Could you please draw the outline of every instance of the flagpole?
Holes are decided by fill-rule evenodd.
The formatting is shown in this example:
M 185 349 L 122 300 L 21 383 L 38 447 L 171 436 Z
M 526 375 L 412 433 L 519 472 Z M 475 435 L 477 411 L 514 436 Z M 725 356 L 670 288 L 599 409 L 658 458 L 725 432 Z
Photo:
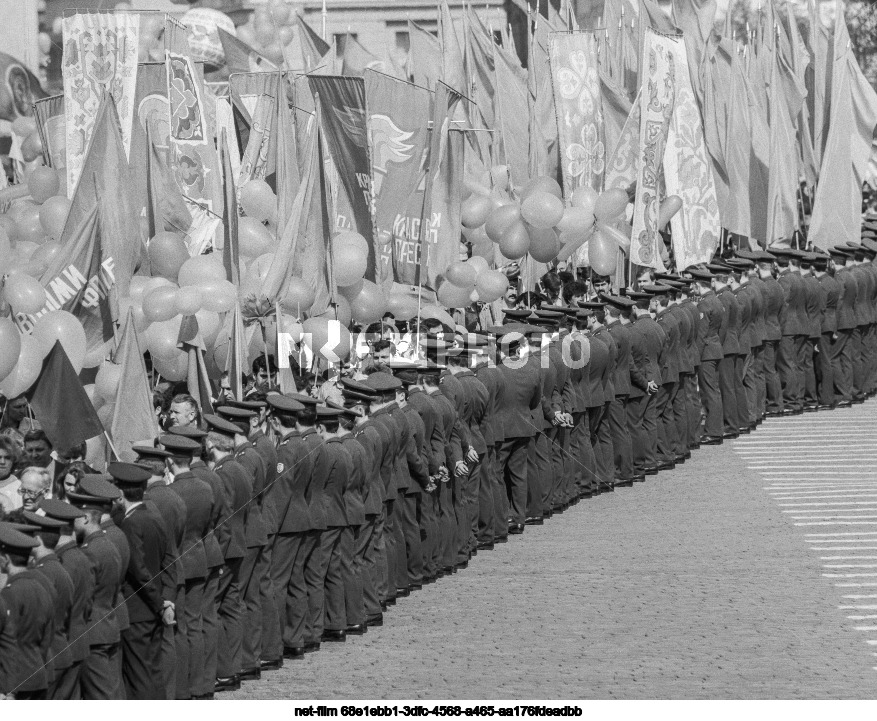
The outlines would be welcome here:
M 327 37 L 327 9 L 326 0 L 323 0 L 322 4 L 321 17 L 321 31 L 322 39 L 325 41 Z

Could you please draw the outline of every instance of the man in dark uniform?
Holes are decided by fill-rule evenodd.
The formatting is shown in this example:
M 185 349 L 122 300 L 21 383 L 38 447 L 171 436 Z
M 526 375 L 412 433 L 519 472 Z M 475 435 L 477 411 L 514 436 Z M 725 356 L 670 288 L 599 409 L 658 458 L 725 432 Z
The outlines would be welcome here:
M 853 397 L 853 402 L 859 403 L 864 401 L 866 397 L 870 362 L 868 345 L 869 327 L 873 321 L 873 297 L 874 277 L 867 270 L 864 264 L 869 255 L 862 246 L 857 244 L 847 245 L 851 254 L 851 259 L 848 263 L 851 272 L 855 277 L 858 290 L 856 297 L 855 312 L 857 326 L 852 335 Z
M 615 396 L 610 402 L 608 418 L 615 459 L 615 477 L 614 486 L 632 486 L 635 479 L 632 462 L 631 438 L 628 422 L 627 405 L 631 391 L 631 370 L 633 363 L 631 356 L 631 333 L 628 326 L 630 310 L 636 303 L 630 299 L 621 296 L 601 295 L 601 299 L 605 304 L 605 316 L 607 331 L 616 344 L 617 352 L 616 372 L 613 380 Z M 645 480 L 643 475 L 635 480 Z
M 830 410 L 836 406 L 835 393 L 835 384 L 831 351 L 834 336 L 837 331 L 837 309 L 841 290 L 840 283 L 828 272 L 829 254 L 814 253 L 815 257 L 812 262 L 814 275 L 819 285 L 821 296 L 820 306 L 824 309 L 821 316 L 820 333 L 816 348 L 816 366 L 815 370 L 818 388 L 819 410 Z
M 203 694 L 203 678 L 205 655 L 203 619 L 204 597 L 209 567 L 206 547 L 208 542 L 216 543 L 213 533 L 216 504 L 212 488 L 207 482 L 196 477 L 191 468 L 193 457 L 201 453 L 201 444 L 193 439 L 169 434 L 159 437 L 159 443 L 169 455 L 165 460 L 166 469 L 174 478 L 169 488 L 183 502 L 185 509 L 185 525 L 180 550 L 180 558 L 183 593 L 179 594 L 175 610 L 176 621 L 184 627 L 186 651 L 177 653 L 177 664 L 185 663 L 186 667 L 178 670 L 177 698 L 189 698 Z
M 750 371 L 754 362 L 755 324 L 758 311 L 754 297 L 749 294 L 743 282 L 748 262 L 740 259 L 728 259 L 725 263 L 730 266 L 729 285 L 731 292 L 737 301 L 739 310 L 739 331 L 738 336 L 739 352 L 735 358 L 736 405 L 739 425 L 738 432 L 746 435 L 755 428 L 754 406 L 750 404 L 746 388 L 746 376 Z
M 496 497 L 501 490 L 497 470 L 497 449 L 501 442 L 502 431 L 502 420 L 498 413 L 498 407 L 503 394 L 500 372 L 489 361 L 486 337 L 484 351 L 473 357 L 475 377 L 481 382 L 488 394 L 484 415 L 483 433 L 486 449 L 485 456 L 480 466 L 478 532 L 478 550 L 489 550 L 493 548 L 497 537 L 495 533 L 497 526 L 496 510 L 499 501 Z M 501 527 L 506 528 L 506 521 L 503 517 Z M 430 473 L 434 472 L 431 466 Z
M 86 633 L 89 645 L 89 655 L 82 664 L 80 682 L 82 698 L 86 700 L 113 699 L 120 684 L 119 669 L 115 661 L 120 640 L 116 601 L 120 594 L 122 567 L 118 552 L 101 525 L 101 516 L 112 507 L 113 499 L 93 496 L 83 492 L 68 492 L 67 501 L 86 513 L 74 519 L 74 528 L 81 550 L 91 564 L 94 575 L 94 595 Z
M 243 631 L 242 622 L 243 610 L 240 585 L 240 570 L 246 555 L 246 536 L 254 479 L 234 458 L 235 436 L 241 432 L 236 425 L 215 414 L 204 414 L 204 420 L 209 428 L 205 443 L 205 448 L 212 470 L 221 478 L 226 497 L 230 500 L 229 515 L 227 521 L 230 531 L 229 543 L 223 550 L 225 564 L 220 574 L 217 592 L 217 610 L 221 623 L 221 629 L 217 651 L 217 674 L 214 691 L 236 690 L 240 687 L 241 653 Z
M 122 633 L 122 674 L 127 698 L 133 700 L 158 700 L 166 697 L 161 668 L 161 654 L 163 626 L 174 624 L 174 605 L 171 599 L 163 597 L 162 578 L 162 564 L 166 561 L 169 542 L 166 530 L 159 518 L 147 509 L 142 501 L 151 473 L 136 464 L 113 462 L 108 465 L 108 471 L 121 492 L 124 512 L 120 527 L 127 539 L 130 551 L 123 589 L 129 617 L 129 628 Z
M 659 358 L 661 383 L 655 398 L 655 410 L 657 429 L 656 459 L 658 463 L 658 470 L 669 470 L 675 467 L 677 451 L 677 435 L 679 431 L 675 421 L 674 410 L 675 399 L 679 389 L 682 346 L 680 325 L 670 300 L 671 287 L 660 283 L 642 285 L 641 290 L 651 295 L 650 310 L 657 324 L 665 334 L 666 340 L 662 347 L 662 352 Z
M 773 275 L 775 256 L 765 251 L 756 251 L 757 279 L 753 278 L 753 284 L 761 292 L 764 317 L 763 364 L 764 368 L 764 405 L 765 415 L 773 417 L 781 415 L 784 407 L 783 402 L 782 385 L 777 363 L 779 347 L 782 337 L 782 329 L 780 318 L 785 301 L 783 288 Z
M 601 492 L 614 491 L 615 475 L 615 456 L 609 418 L 610 408 L 615 399 L 615 383 L 618 361 L 618 350 L 616 342 L 606 326 L 606 304 L 598 301 L 580 302 L 581 310 L 576 317 L 576 325 L 585 320 L 592 341 L 603 344 L 607 352 L 605 369 L 601 377 L 603 402 L 603 406 L 595 410 L 592 428 L 594 433 L 593 440 Z M 592 344 L 591 362 L 595 362 Z
M 678 464 L 684 463 L 692 454 L 689 447 L 690 435 L 689 429 L 690 417 L 688 405 L 690 395 L 688 385 L 695 382 L 695 366 L 693 360 L 695 353 L 699 358 L 699 351 L 696 346 L 696 324 L 691 315 L 681 303 L 687 302 L 687 294 L 683 291 L 688 287 L 688 282 L 683 282 L 679 276 L 668 277 L 670 274 L 661 274 L 660 283 L 671 288 L 668 294 L 670 298 L 668 311 L 676 322 L 679 330 L 678 362 L 679 378 L 676 391 L 673 397 L 670 420 L 673 427 L 673 449 L 674 462 Z
M 696 282 L 696 291 L 699 297 L 697 305 L 700 316 L 699 336 L 701 345 L 698 383 L 704 418 L 703 431 L 698 442 L 703 445 L 717 445 L 723 442 L 723 401 L 721 393 L 718 366 L 723 356 L 722 343 L 720 334 L 725 315 L 724 307 L 712 288 L 713 273 L 709 270 L 689 269 L 689 273 Z
M 687 439 L 686 448 L 689 453 L 700 446 L 702 404 L 700 390 L 698 386 L 698 378 L 704 341 L 702 333 L 703 329 L 700 317 L 701 312 L 696 302 L 697 294 L 696 283 L 692 277 L 679 278 L 684 285 L 679 294 L 679 308 L 687 314 L 691 327 L 688 338 L 688 350 L 691 364 L 693 369 L 690 375 L 685 376 L 685 396 L 682 400 L 683 406 L 687 414 L 687 423 L 680 417 L 680 423 L 686 427 Z
M 750 353 L 743 379 L 749 416 L 748 420 L 750 428 L 754 428 L 762 421 L 765 411 L 765 393 L 764 348 L 766 329 L 764 283 L 758 276 L 755 262 L 759 257 L 759 252 L 741 251 L 747 254 L 729 261 L 735 269 L 739 269 L 740 274 L 738 295 L 747 297 L 750 309 L 749 341 Z
M 818 256 L 809 252 L 803 252 L 800 261 L 805 293 L 804 306 L 807 333 L 801 350 L 800 363 L 803 373 L 803 407 L 806 412 L 816 412 L 819 404 L 815 367 L 815 355 L 818 342 L 821 336 L 822 317 L 824 313 L 824 304 L 821 288 L 818 280 L 813 274 L 813 262 Z
M 0 597 L 8 615 L 8 622 L 15 634 L 15 644 L 14 659 L 4 659 L 4 665 L 9 664 L 11 679 L 8 683 L 8 689 L 19 699 L 45 699 L 50 682 L 47 666 L 50 662 L 50 649 L 54 634 L 54 618 L 53 597 L 36 571 L 27 567 L 31 549 L 38 545 L 36 540 L 16 529 L 12 524 L 0 522 L 0 571 L 8 576 L 6 584 L 0 591 Z
M 588 328 L 595 311 L 588 309 L 581 309 L 576 316 L 576 331 L 583 333 L 587 341 L 589 354 L 587 364 L 582 370 L 586 374 L 588 387 L 586 403 L 586 430 L 594 461 L 594 476 L 585 495 L 589 496 L 613 490 L 614 474 L 614 459 L 605 457 L 606 447 L 601 445 L 599 435 L 605 420 L 605 411 L 608 398 L 606 394 L 606 381 L 611 372 L 610 367 L 610 347 L 602 340 L 595 337 L 595 333 Z
M 839 287 L 839 294 L 836 314 L 837 322 L 837 330 L 833 337 L 831 352 L 835 389 L 835 396 L 838 407 L 848 407 L 852 406 L 853 388 L 853 371 L 852 362 L 853 346 L 852 337 L 857 323 L 855 307 L 858 290 L 858 286 L 855 276 L 847 266 L 851 255 L 845 247 L 834 247 L 829 252 L 835 268 L 834 278 Z
M 60 533 L 69 524 L 65 521 L 56 520 L 37 512 L 23 511 L 22 518 L 24 523 L 35 527 L 35 531 L 29 532 L 39 544 L 32 549 L 31 568 L 48 581 L 53 601 L 54 613 L 54 632 L 49 651 L 53 672 L 47 695 L 49 700 L 59 698 L 59 689 L 65 675 L 74 663 L 70 643 L 70 632 L 75 588 L 71 577 L 61 564 L 54 550 L 60 539 Z
M 64 523 L 58 527 L 59 538 L 55 546 L 55 553 L 59 561 L 68 574 L 73 585 L 73 598 L 69 631 L 67 641 L 70 645 L 71 655 L 71 666 L 61 673 L 56 672 L 56 677 L 51 697 L 61 700 L 79 700 L 82 696 L 79 682 L 82 664 L 89 654 L 89 647 L 87 635 L 87 622 L 90 617 L 95 589 L 95 573 L 91 562 L 78 547 L 73 529 L 73 523 L 76 518 L 84 516 L 84 512 L 65 502 L 57 499 L 44 499 L 39 507 L 46 517 Z
M 805 284 L 800 274 L 800 251 L 788 248 L 772 248 L 770 252 L 774 254 L 780 271 L 777 279 L 784 292 L 784 303 L 781 308 L 779 316 L 782 334 L 778 349 L 777 364 L 783 391 L 783 415 L 793 415 L 803 413 L 803 370 L 800 365 L 800 360 L 803 354 L 802 350 L 809 330 L 804 307 L 806 295 Z
M 710 264 L 708 268 L 714 275 L 714 285 L 717 297 L 723 308 L 722 323 L 719 332 L 723 356 L 718 365 L 719 379 L 723 413 L 723 439 L 738 438 L 741 423 L 737 403 L 737 388 L 742 385 L 742 379 L 737 379 L 737 357 L 741 351 L 739 342 L 740 326 L 740 308 L 737 299 L 731 291 L 729 278 L 730 269 L 723 265 Z

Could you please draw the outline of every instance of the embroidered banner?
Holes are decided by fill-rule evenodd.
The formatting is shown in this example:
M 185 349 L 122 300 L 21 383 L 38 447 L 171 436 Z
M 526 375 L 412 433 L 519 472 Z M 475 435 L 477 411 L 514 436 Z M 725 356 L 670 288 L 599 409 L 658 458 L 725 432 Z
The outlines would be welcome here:
M 606 159 L 605 152 L 601 91 L 599 78 L 596 40 L 593 33 L 552 33 L 549 39 L 549 52 L 559 136 L 561 163 L 564 188 L 567 195 L 578 187 L 587 186 L 596 191 L 602 190 Z
M 641 106 L 640 102 L 641 94 L 640 90 L 622 127 L 618 142 L 612 154 L 606 170 L 604 189 L 617 188 L 627 190 L 630 185 L 635 182 L 637 176 L 640 145 Z
M 133 103 L 136 88 L 140 15 L 133 13 L 78 12 L 62 19 L 63 43 L 63 55 L 62 70 L 65 105 L 67 183 L 68 197 L 72 197 L 81 173 L 100 102 L 104 93 L 108 93 L 113 97 L 119 118 L 126 157 L 130 157 L 131 130 L 134 110 Z
M 673 55 L 664 44 L 665 38 L 646 28 L 644 47 L 644 85 L 640 100 L 641 108 L 639 164 L 632 227 L 630 261 L 637 265 L 663 270 L 664 266 L 660 255 L 658 219 L 661 199 L 660 174 L 671 116 L 673 112 L 675 91 L 676 71 Z
M 682 208 L 671 220 L 673 250 L 677 268 L 682 269 L 710 260 L 719 244 L 720 220 L 715 184 L 707 152 L 700 112 L 693 90 L 689 73 L 680 71 L 675 76 L 675 100 L 664 153 L 664 175 L 667 195 L 676 195 L 682 199 Z M 674 68 L 687 69 L 688 65 L 685 43 L 681 40 L 657 35 L 654 39 L 672 56 Z

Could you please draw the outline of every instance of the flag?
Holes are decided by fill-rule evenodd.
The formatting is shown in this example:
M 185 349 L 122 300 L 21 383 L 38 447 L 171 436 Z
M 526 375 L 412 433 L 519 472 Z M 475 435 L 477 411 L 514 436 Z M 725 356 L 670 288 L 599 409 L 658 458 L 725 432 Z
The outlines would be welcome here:
M 495 108 L 497 119 L 496 129 L 500 132 L 505 163 L 509 166 L 513 185 L 520 188 L 527 183 L 530 178 L 528 163 L 529 125 L 528 94 L 526 84 L 507 55 L 497 47 L 494 55 L 496 80 L 496 103 Z
M 600 74 L 601 92 L 603 103 L 604 137 L 605 155 L 607 162 L 606 172 L 608 176 L 609 168 L 608 160 L 612 158 L 620 142 L 624 126 L 634 105 L 628 97 L 626 91 L 601 71 Z
M 409 19 L 408 23 L 409 43 L 409 68 L 415 83 L 428 89 L 434 88 L 442 73 L 444 67 L 441 49 L 438 39 L 431 33 Z
M 795 122 L 803 102 L 803 96 L 799 95 L 791 101 L 797 104 L 790 108 L 780 73 L 790 75 L 790 69 L 780 67 L 784 62 L 779 52 L 774 51 L 769 92 L 770 152 L 769 160 L 767 230 L 765 241 L 769 247 L 776 240 L 791 239 L 798 226 L 798 201 L 797 197 L 799 178 L 798 172 L 799 156 L 795 130 Z M 788 93 L 794 93 L 794 79 L 790 78 Z
M 48 158 L 48 165 L 57 170 L 63 169 L 66 165 L 66 133 L 64 103 L 64 95 L 57 95 L 37 100 L 33 103 L 34 116 L 45 153 Z
M 468 84 L 466 78 L 462 50 L 454 26 L 447 0 L 441 0 L 439 7 L 439 44 L 441 49 L 442 69 L 442 81 L 461 93 L 466 93 Z
M 701 97 L 700 69 L 706 50 L 707 43 L 713 32 L 717 4 L 716 0 L 672 0 L 672 21 L 682 31 L 687 57 L 691 64 L 686 66 L 689 73 L 689 83 L 697 98 Z M 727 11 L 729 15 L 731 9 L 729 4 Z
M 342 76 L 361 76 L 366 69 L 373 69 L 385 73 L 391 71 L 386 62 L 368 51 L 352 34 L 348 33 L 345 38 L 342 56 Z
M 245 341 L 243 319 L 239 301 L 237 301 L 233 312 L 229 317 L 230 322 L 229 345 L 224 369 L 228 376 L 229 386 L 234 397 L 239 401 L 243 399 L 243 377 L 246 372 L 246 353 L 247 345 Z
M 302 53 L 306 62 L 310 68 L 314 68 L 318 67 L 323 59 L 329 53 L 334 49 L 315 31 L 311 28 L 299 13 L 296 17 L 299 29 L 299 36 L 301 41 Z
M 197 401 L 202 413 L 213 413 L 212 401 L 211 397 L 212 393 L 204 359 L 205 345 L 199 326 L 197 318 L 193 315 L 189 315 L 182 318 L 178 336 L 177 347 L 185 352 L 188 358 L 187 373 L 187 383 L 189 394 Z
M 595 36 L 590 33 L 558 33 L 550 35 L 550 59 L 560 143 L 561 165 L 564 188 L 567 195 L 579 187 L 586 186 L 596 191 L 602 190 L 606 159 L 601 89 L 598 68 Z
M 314 97 L 319 99 L 322 135 L 338 175 L 338 184 L 343 190 L 353 216 L 336 222 L 337 226 L 357 232 L 365 238 L 368 244 L 368 258 L 365 279 L 374 281 L 376 277 L 376 260 L 379 254 L 374 242 L 371 212 L 371 166 L 369 162 L 366 117 L 364 80 L 358 77 L 309 76 L 308 81 Z
M 671 220 L 673 250 L 677 268 L 682 269 L 700 263 L 709 262 L 719 244 L 721 231 L 718 202 L 711 167 L 705 146 L 702 122 L 695 92 L 688 73 L 677 71 L 688 67 L 687 46 L 681 39 L 659 36 L 654 39 L 666 49 L 676 69 L 674 102 L 663 159 L 663 168 L 667 195 L 676 195 L 682 199 L 682 208 Z
M 268 71 L 277 70 L 277 66 L 259 53 L 249 45 L 234 35 L 217 26 L 219 38 L 221 42 L 225 58 L 225 63 L 230 73 Z
M 26 395 L 36 416 L 53 447 L 62 452 L 72 449 L 89 439 L 101 435 L 104 431 L 102 424 L 60 341 L 56 341 L 52 349 L 44 360 L 41 371 L 36 381 Z
M 120 377 L 111 424 L 110 435 L 120 460 L 133 461 L 136 455 L 131 451 L 131 447 L 141 441 L 151 442 L 158 434 L 160 430 L 153 408 L 150 384 L 135 327 L 133 309 L 129 308 L 128 313 L 112 362 L 119 367 Z
M 842 5 L 839 1 L 832 52 L 831 113 L 827 131 L 827 138 L 820 171 L 820 181 L 817 186 L 808 238 L 817 246 L 824 249 L 860 240 L 862 220 L 862 185 L 867 175 L 867 167 L 873 151 L 872 145 L 877 124 L 877 94 L 864 77 L 850 47 L 850 41 L 844 18 Z
M 424 88 L 372 71 L 366 71 L 364 79 L 367 111 L 367 120 L 373 194 L 374 223 L 378 238 L 392 237 L 392 243 L 380 243 L 381 254 L 377 276 L 382 283 L 393 281 L 404 284 L 416 283 L 420 249 L 420 225 L 429 141 L 428 125 L 431 118 L 431 93 Z
M 268 179 L 274 186 L 278 200 L 276 227 L 284 227 L 289 217 L 300 181 L 297 152 L 295 120 L 293 112 L 285 98 L 286 91 L 289 86 L 287 81 L 284 77 L 281 81 L 281 99 L 275 105 L 277 114 L 276 123 L 276 141 L 274 145 L 276 150 L 275 171 L 274 177 Z
M 290 367 L 290 356 L 293 352 L 290 335 L 284 331 L 283 315 L 279 303 L 275 304 L 275 325 L 277 333 L 277 362 L 278 368 L 277 381 L 281 394 L 293 393 L 297 391 L 292 371 Z
M 224 195 L 223 228 L 224 226 L 223 261 L 228 280 L 238 286 L 240 282 L 240 262 L 238 244 L 238 222 L 239 218 L 237 196 L 229 149 L 227 131 L 223 129 L 220 136 L 220 154 L 222 162 Z
M 636 192 L 634 207 L 630 253 L 630 261 L 637 265 L 663 270 L 663 264 L 659 250 L 659 234 L 658 221 L 659 207 L 662 200 L 659 178 L 675 98 L 674 75 L 677 70 L 673 56 L 661 42 L 664 38 L 650 29 L 646 29 L 643 64 L 645 76 L 640 101 L 641 106 L 640 139 Z
M 494 44 L 492 37 L 484 26 L 477 13 L 470 7 L 469 11 L 470 25 L 474 26 L 466 35 L 466 49 L 465 53 L 467 76 L 473 83 L 469 93 L 475 101 L 484 123 L 487 128 L 495 128 L 494 102 L 495 94 L 495 79 Z
M 137 82 L 140 17 L 137 13 L 80 12 L 62 18 L 64 50 L 62 64 L 62 72 L 65 103 L 67 189 L 68 197 L 72 197 L 84 167 L 84 160 L 92 139 L 103 95 L 111 95 L 118 111 L 120 131 L 126 162 L 130 152 L 135 90 Z

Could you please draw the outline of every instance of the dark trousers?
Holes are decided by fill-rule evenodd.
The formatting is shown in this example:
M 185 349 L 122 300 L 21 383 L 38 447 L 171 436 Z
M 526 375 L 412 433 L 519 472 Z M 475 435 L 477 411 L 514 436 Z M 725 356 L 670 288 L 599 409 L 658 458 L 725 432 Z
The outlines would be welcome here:
M 324 587 L 323 602 L 319 607 L 311 606 L 314 640 L 319 641 L 324 629 L 333 631 L 344 630 L 347 626 L 345 599 L 344 567 L 350 568 L 353 549 L 345 545 L 345 541 L 350 539 L 349 534 L 345 534 L 346 527 L 330 527 L 321 533 L 321 551 Z
M 629 480 L 633 475 L 631 451 L 631 441 L 626 408 L 628 395 L 616 395 L 609 405 L 608 422 L 613 445 L 615 468 L 615 478 L 621 480 Z
M 421 583 L 423 574 L 423 554 L 420 527 L 417 517 L 417 509 L 420 493 L 419 486 L 412 480 L 412 488 L 418 489 L 411 493 L 400 492 L 397 498 L 397 515 L 404 548 L 404 558 L 406 563 L 404 579 L 404 586 Z
M 573 463 L 570 451 L 571 443 L 570 429 L 563 427 L 553 427 L 547 431 L 551 445 L 549 452 L 552 459 L 553 475 L 544 505 L 545 510 L 552 508 L 562 503 L 568 489 L 573 485 L 574 473 Z
M 762 416 L 764 409 L 762 404 L 764 384 L 763 361 L 763 346 L 757 346 L 752 348 L 748 357 L 748 363 L 744 364 L 743 382 L 748 414 L 747 419 L 750 424 L 755 422 Z
M 117 658 L 119 653 L 119 644 L 101 644 L 90 646 L 89 654 L 81 665 L 80 685 L 83 700 L 107 700 L 115 698 L 120 683 Z
M 674 402 L 679 390 L 679 381 L 660 384 L 655 400 L 655 410 L 657 422 L 657 437 L 656 454 L 658 462 L 674 462 L 676 455 L 677 436 L 678 432 L 674 412 Z
M 704 418 L 703 431 L 704 436 L 719 437 L 723 435 L 723 397 L 721 391 L 719 375 L 719 360 L 702 360 L 698 372 L 698 382 Z
M 189 698 L 189 673 L 187 619 L 185 604 L 186 599 L 185 586 L 178 586 L 174 600 L 175 606 L 174 612 L 176 624 L 169 626 L 163 626 L 160 666 L 165 690 L 165 698 L 169 700 L 181 700 Z
M 384 532 L 385 584 L 386 594 L 383 599 L 396 599 L 396 590 L 399 586 L 397 575 L 399 549 L 398 546 L 400 535 L 397 528 L 396 497 L 385 499 L 384 506 Z
M 308 553 L 313 553 L 314 537 L 304 531 L 295 533 L 279 533 L 275 535 L 271 548 L 271 562 L 269 568 L 269 573 L 274 594 L 274 604 L 279 634 L 263 637 L 261 656 L 266 660 L 275 661 L 282 657 L 285 648 L 303 648 L 308 624 L 308 616 L 307 587 L 304 580 L 304 571 Z
M 688 416 L 688 440 L 689 448 L 696 447 L 701 436 L 703 419 L 703 412 L 704 408 L 701 399 L 701 392 L 698 381 L 700 369 L 700 365 L 697 365 L 692 375 L 686 378 L 686 384 L 687 396 L 686 401 Z
M 815 355 L 815 370 L 817 382 L 819 404 L 829 406 L 834 404 L 834 378 L 831 349 L 831 333 L 823 333 L 818 340 Z
M 742 425 L 737 404 L 737 400 L 736 354 L 730 354 L 725 356 L 718 362 L 719 379 L 723 416 L 723 428 L 725 433 L 737 432 L 738 428 Z
M 240 572 L 243 557 L 227 559 L 220 575 L 217 598 L 217 609 L 221 624 L 217 654 L 217 676 L 223 678 L 232 676 L 241 672 L 242 642 L 243 629 L 242 625 L 243 609 L 240 588 Z
M 262 649 L 262 620 L 261 587 L 264 574 L 268 571 L 266 557 L 262 546 L 247 548 L 240 570 L 240 589 L 242 605 L 242 626 L 245 631 L 242 638 L 241 659 L 241 666 L 243 670 L 259 668 Z
M 551 460 L 549 450 L 549 441 L 543 430 L 535 435 L 528 449 L 527 478 L 527 517 L 542 518 L 544 510 L 543 505 L 546 492 L 546 485 L 550 489 L 552 476 L 551 469 Z
M 185 671 L 185 690 L 177 688 L 178 697 L 185 697 L 201 694 L 203 686 L 203 672 L 205 660 L 203 617 L 203 602 L 206 580 L 205 578 L 186 579 L 184 590 L 183 613 L 185 620 L 185 636 L 187 660 L 188 667 Z
M 784 335 L 779 343 L 777 357 L 777 368 L 782 386 L 783 410 L 800 410 L 802 406 L 803 383 L 801 370 L 799 366 L 799 360 L 800 356 L 799 349 L 805 338 L 804 336 L 792 336 Z
M 784 409 L 782 383 L 778 368 L 779 340 L 765 340 L 763 346 L 763 362 L 765 381 L 765 393 L 766 399 L 765 408 L 766 412 L 777 413 Z
M 260 660 L 273 661 L 278 660 L 278 656 L 269 656 L 270 648 L 276 650 L 279 645 L 282 654 L 282 626 L 280 620 L 280 612 L 276 604 L 276 594 L 271 572 L 273 553 L 273 546 L 275 535 L 271 535 L 269 539 L 269 544 L 262 548 L 262 558 L 264 569 L 259 586 L 259 593 L 261 613 L 261 639 Z
M 863 343 L 866 362 L 865 392 L 873 392 L 877 386 L 877 323 L 872 323 L 864 327 Z
M 755 421 L 754 418 L 750 418 L 751 414 L 745 387 L 745 375 L 752 362 L 752 357 L 750 352 L 745 354 L 739 354 L 735 356 L 734 375 L 737 414 L 740 427 L 744 427 Z
M 818 402 L 818 398 L 814 360 L 814 355 L 817 338 L 804 337 L 800 347 L 799 365 L 801 369 L 803 386 L 802 390 L 803 394 L 803 403 L 807 405 L 816 405 Z
M 859 396 L 864 392 L 865 382 L 865 367 L 866 363 L 864 354 L 863 333 L 865 326 L 857 326 L 852 332 L 850 340 L 851 348 L 852 370 L 852 386 L 853 396 Z
M 831 357 L 836 401 L 851 401 L 853 392 L 852 353 L 852 329 L 839 329 L 836 333 L 831 345 Z
M 495 449 L 491 444 L 478 467 L 479 475 L 477 533 L 477 543 L 490 543 L 494 541 L 495 511 L 494 489 L 496 485 L 494 479 L 496 468 L 496 456 Z
M 527 483 L 529 448 L 533 441 L 532 437 L 517 437 L 506 439 L 500 447 L 499 456 L 499 463 L 509 501 L 509 512 L 512 524 L 523 524 L 526 519 L 526 514 L 528 487 Z
M 218 663 L 218 647 L 221 630 L 221 623 L 219 618 L 217 601 L 221 566 L 209 569 L 207 577 L 205 581 L 201 612 L 203 637 L 204 661 L 201 671 L 201 679 L 198 692 L 192 695 L 203 695 L 214 692 Z
M 156 620 L 151 621 L 131 622 L 128 629 L 121 633 L 121 642 L 123 663 L 122 672 L 127 700 L 164 700 L 166 695 L 161 668 L 162 624 Z
M 589 436 L 590 442 L 594 453 L 596 478 L 598 485 L 605 487 L 612 487 L 614 479 L 614 460 L 611 436 L 608 421 L 608 404 L 588 408 L 587 413 Z
M 456 562 L 457 514 L 455 508 L 455 486 L 457 482 L 452 468 L 451 477 L 445 482 L 439 484 L 438 493 L 440 525 L 441 531 L 439 560 L 440 566 L 444 569 L 452 568 Z
M 47 692 L 47 700 L 79 700 L 82 698 L 80 685 L 80 678 L 82 665 L 83 661 L 75 661 L 71 666 L 56 673 L 54 680 Z
M 308 608 L 304 639 L 306 643 L 320 642 L 322 633 L 322 620 L 324 611 L 326 564 L 323 551 L 322 535 L 327 531 L 319 530 L 310 530 L 306 534 L 303 573 L 304 582 L 307 589 L 307 596 Z M 315 627 L 316 619 L 320 621 L 320 628 Z M 343 606 L 343 585 L 341 591 L 341 602 Z
M 480 454 L 478 459 L 474 464 L 468 461 L 469 473 L 459 479 L 461 502 L 460 506 L 461 516 L 458 520 L 457 557 L 457 563 L 465 562 L 476 547 L 477 542 L 476 538 L 478 525 L 480 468 L 484 458 L 484 454 Z
M 355 541 L 355 566 L 358 566 L 362 585 L 362 597 L 365 617 L 372 617 L 381 613 L 380 599 L 378 595 L 375 579 L 378 567 L 378 561 L 376 549 L 377 531 L 376 526 L 379 515 L 375 514 L 367 514 L 365 521 L 359 528 Z M 352 619 L 350 623 L 356 623 Z
M 418 507 L 418 519 L 420 527 L 421 546 L 423 561 L 423 576 L 427 578 L 433 578 L 440 569 L 439 556 L 441 531 L 440 524 L 440 514 L 438 502 L 439 489 L 437 488 L 428 493 L 422 492 Z
M 494 521 L 493 536 L 494 540 L 508 538 L 509 502 L 506 486 L 504 468 L 500 464 L 500 460 L 504 441 L 494 445 L 494 467 L 491 475 L 493 492 L 494 508 Z
M 632 461 L 634 474 L 640 474 L 644 469 L 656 466 L 657 429 L 655 395 L 644 394 L 643 396 L 628 398 L 627 406 L 628 420 L 632 449 Z
M 689 384 L 693 382 L 693 376 L 689 373 L 680 373 L 677 389 L 672 401 L 672 422 L 675 428 L 673 450 L 674 458 L 685 455 L 689 448 L 689 414 L 688 410 L 689 392 Z
M 571 487 L 566 489 L 562 502 L 567 502 L 578 496 L 582 491 L 596 490 L 598 486 L 596 471 L 596 460 L 593 447 L 591 443 L 588 410 L 573 413 L 573 426 L 571 430 L 570 449 L 573 464 L 572 475 L 574 483 Z
M 399 489 L 397 493 L 395 500 L 392 506 L 392 525 L 395 543 L 394 565 L 392 572 L 396 588 L 403 589 L 409 585 L 408 575 L 408 546 L 405 535 L 411 531 L 406 529 L 405 514 L 405 494 L 408 489 Z
M 376 517 L 375 524 L 374 557 L 375 562 L 373 579 L 379 600 L 384 602 L 390 595 L 387 580 L 387 543 L 386 520 L 386 503 L 382 503 L 381 513 Z M 395 586 L 392 590 L 392 597 L 395 598 Z
M 343 532 L 342 544 L 342 575 L 344 582 L 344 594 L 347 623 L 351 626 L 365 624 L 366 618 L 363 589 L 362 560 L 358 539 L 360 533 L 361 525 L 346 527 Z

